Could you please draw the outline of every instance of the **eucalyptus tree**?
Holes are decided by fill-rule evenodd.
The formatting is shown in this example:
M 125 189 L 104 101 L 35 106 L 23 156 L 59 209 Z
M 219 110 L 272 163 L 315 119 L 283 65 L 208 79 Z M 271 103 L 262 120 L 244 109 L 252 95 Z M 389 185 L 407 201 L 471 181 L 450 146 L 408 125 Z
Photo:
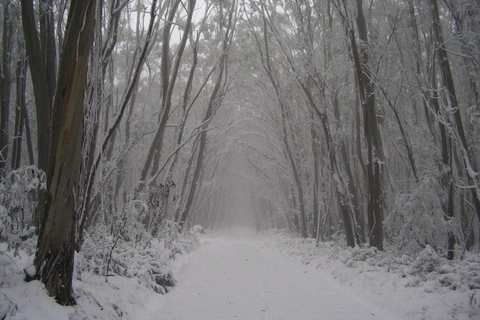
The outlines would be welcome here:
M 188 15 L 180 42 L 173 64 L 170 60 L 170 37 L 173 20 L 181 1 L 174 1 L 169 10 L 165 26 L 164 26 L 162 39 L 161 68 L 162 96 L 161 109 L 159 113 L 159 124 L 152 142 L 149 148 L 147 157 L 142 168 L 140 180 L 145 183 L 149 177 L 147 176 L 151 166 L 154 173 L 158 170 L 160 156 L 162 149 L 164 134 L 169 116 L 172 103 L 172 97 L 177 79 L 177 77 L 181 63 L 183 53 L 189 37 L 191 35 L 190 30 L 192 22 L 193 13 L 195 8 L 196 1 L 189 1 Z
M 44 284 L 47 290 L 61 305 L 70 305 L 75 303 L 72 290 L 72 282 L 74 259 L 77 201 L 76 196 L 79 190 L 81 159 L 81 147 L 83 135 L 83 120 L 84 112 L 83 101 L 86 83 L 90 47 L 92 43 L 95 18 L 95 0 L 90 1 L 71 1 L 70 6 L 63 45 L 60 55 L 60 60 L 52 115 L 52 139 L 47 176 L 47 199 L 42 221 L 43 228 L 39 236 L 35 259 L 36 275 Z M 31 8 L 26 5 L 25 9 Z
M 25 0 L 21 0 L 21 7 L 23 32 L 32 81 L 35 99 L 37 122 L 37 138 L 38 166 L 42 171 L 47 171 L 48 163 L 51 134 L 51 128 L 52 110 L 57 74 L 57 43 L 54 32 L 54 9 L 52 0 L 43 0 L 39 2 L 39 21 L 40 31 L 36 26 L 36 20 L 33 1 Z
M 15 32 L 16 29 L 21 28 L 21 15 L 20 4 L 17 2 L 10 1 L 2 3 L 2 11 L 1 18 L 2 30 L 0 46 L 0 90 L 1 94 L 0 101 L 0 168 L 1 173 L 0 178 L 9 172 L 18 168 L 23 164 L 35 165 L 35 158 L 32 135 L 30 116 L 27 109 L 27 101 L 26 94 L 28 63 L 25 52 L 25 43 L 21 33 Z M 22 153 L 28 152 L 28 160 L 22 161 Z M 26 151 L 22 146 L 25 141 L 27 146 Z
M 449 109 L 443 117 L 436 113 L 436 118 L 440 125 L 446 127 L 448 134 L 452 137 L 452 141 L 454 141 L 466 172 L 467 182 L 472 191 L 472 198 L 478 219 L 480 220 L 480 186 L 478 178 L 479 174 L 476 169 L 476 165 L 473 160 L 466 136 L 459 103 L 457 97 L 455 86 L 446 47 L 444 42 L 443 29 L 440 21 L 439 6 L 436 0 L 430 0 L 433 24 L 433 34 L 437 50 L 436 51 L 443 86 L 445 87 L 446 103 L 445 109 Z M 448 253 L 447 257 L 452 260 L 454 256 L 455 237 L 453 233 L 449 233 Z M 452 219 L 454 215 L 453 210 L 453 203 L 448 203 L 449 209 L 446 214 Z M 449 198 L 453 198 L 453 181 L 449 181 L 450 187 Z M 450 117 L 454 119 L 452 125 Z M 453 202 L 453 199 L 448 200 Z
M 9 14 L 12 10 L 10 3 L 7 2 L 2 4 L 2 40 L 1 44 L 0 83 L 0 90 L 1 94 L 0 103 L 0 172 L 2 177 L 4 169 L 7 165 L 8 158 L 9 138 L 9 130 L 8 128 L 10 108 L 10 100 L 12 79 L 11 74 L 11 69 L 13 38 L 13 14 Z
M 366 161 L 367 171 L 367 211 L 369 240 L 371 245 L 383 251 L 383 226 L 384 206 L 383 171 L 382 166 L 385 162 L 381 133 L 379 129 L 378 121 L 376 95 L 376 90 L 370 63 L 370 58 L 368 50 L 368 37 L 367 22 L 365 18 L 362 0 L 356 1 L 356 17 L 355 22 L 351 17 L 350 10 L 345 1 L 336 3 L 337 10 L 342 16 L 347 30 L 347 34 L 349 38 L 358 86 L 358 92 L 363 112 L 364 134 L 367 150 L 367 157 Z M 353 27 L 356 23 L 356 29 Z

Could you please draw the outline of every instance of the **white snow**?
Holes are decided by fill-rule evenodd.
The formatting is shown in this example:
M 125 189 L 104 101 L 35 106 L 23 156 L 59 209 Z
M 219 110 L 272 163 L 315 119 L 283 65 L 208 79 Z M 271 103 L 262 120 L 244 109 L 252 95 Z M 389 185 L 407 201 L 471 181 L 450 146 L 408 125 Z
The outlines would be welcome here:
M 338 284 L 364 298 L 372 301 L 384 310 L 388 310 L 401 319 L 423 320 L 480 319 L 480 260 L 480 254 L 473 252 L 469 253 L 464 261 L 456 260 L 451 262 L 435 253 L 432 248 L 428 246 L 416 256 L 408 256 L 400 254 L 389 246 L 385 252 L 380 252 L 373 248 L 347 248 L 342 240 L 333 241 L 316 244 L 314 239 L 305 239 L 298 237 L 293 237 L 285 232 L 278 230 L 272 230 L 267 232 L 264 238 L 265 243 L 272 249 L 279 250 L 293 260 L 320 270 L 325 277 L 332 279 Z
M 314 240 L 294 237 L 282 231 L 270 231 L 260 235 L 249 232 L 231 231 L 202 235 L 201 246 L 193 252 L 179 255 L 167 263 L 178 283 L 165 295 L 157 294 L 138 278 L 114 275 L 106 283 L 104 277 L 89 273 L 82 273 L 82 279 L 73 281 L 78 305 L 74 307 L 60 307 L 46 294 L 42 284 L 37 281 L 25 283 L 22 275 L 15 266 L 0 266 L 0 312 L 7 315 L 6 319 L 119 319 L 193 319 L 197 320 L 208 319 L 395 319 L 478 319 L 480 315 L 479 295 L 480 267 L 479 254 L 473 254 L 465 260 L 449 264 L 428 248 L 414 259 L 403 256 L 395 257 L 393 252 L 381 253 L 372 248 L 347 248 L 338 240 L 316 246 Z M 31 264 L 32 256 L 20 250 L 20 257 L 13 257 L 20 270 Z M 6 247 L 3 243 L 0 249 L 7 254 Z
M 189 264 L 177 278 L 178 284 L 168 295 L 155 297 L 147 304 L 145 309 L 133 317 L 137 319 L 158 319 L 159 315 L 164 319 L 308 319 L 398 319 L 387 310 L 382 309 L 334 281 L 320 269 L 293 261 L 276 250 L 268 247 L 260 237 L 253 237 L 225 234 L 212 239 L 210 243 L 197 250 L 192 256 Z

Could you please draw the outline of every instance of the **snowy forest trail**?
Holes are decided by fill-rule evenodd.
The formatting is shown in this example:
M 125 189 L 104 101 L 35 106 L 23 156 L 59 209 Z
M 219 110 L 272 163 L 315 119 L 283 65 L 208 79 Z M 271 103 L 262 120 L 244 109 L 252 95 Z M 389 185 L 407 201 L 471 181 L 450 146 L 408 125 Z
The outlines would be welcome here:
M 166 295 L 150 301 L 146 306 L 142 319 L 295 319 L 327 319 L 331 320 L 342 319 L 395 319 L 380 309 L 358 297 L 352 292 L 322 274 L 321 270 L 299 264 L 271 248 L 266 247 L 260 237 L 230 236 L 223 235 L 214 238 L 192 255 L 180 275 L 176 275 L 179 283 Z

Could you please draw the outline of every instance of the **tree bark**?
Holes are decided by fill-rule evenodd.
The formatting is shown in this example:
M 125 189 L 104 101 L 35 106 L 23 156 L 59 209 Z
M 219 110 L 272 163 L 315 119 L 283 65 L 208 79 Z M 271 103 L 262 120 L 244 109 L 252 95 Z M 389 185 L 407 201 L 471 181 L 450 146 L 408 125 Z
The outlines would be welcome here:
M 360 47 L 357 44 L 353 27 L 349 26 L 349 34 L 359 87 L 359 92 L 364 114 L 364 128 L 367 150 L 367 213 L 370 245 L 380 250 L 383 250 L 383 211 L 384 197 L 382 185 L 383 176 L 381 167 L 384 165 L 384 159 L 383 148 L 377 119 L 376 108 L 376 100 L 375 89 L 371 73 L 369 69 L 369 56 L 367 50 L 368 42 L 367 35 L 368 37 L 367 27 L 363 11 L 363 0 L 356 0 L 357 14 L 357 24 L 360 42 Z
M 28 154 L 29 154 L 30 165 L 34 165 L 33 156 L 33 151 L 31 151 L 30 130 L 28 120 L 28 114 L 26 108 L 26 101 L 25 97 L 26 85 L 26 72 L 27 68 L 26 61 L 24 54 L 21 54 L 16 64 L 16 104 L 14 137 L 12 155 L 12 168 L 15 169 L 20 168 L 21 162 L 23 135 L 24 128 L 26 129 L 27 135 Z
M 22 23 L 27 55 L 29 62 L 35 99 L 37 119 L 38 155 L 38 165 L 41 170 L 47 172 L 48 168 L 48 163 L 51 134 L 51 114 L 53 99 L 50 88 L 56 85 L 48 83 L 53 77 L 47 77 L 45 58 L 46 54 L 42 52 L 48 48 L 42 48 L 39 35 L 36 28 L 33 4 L 33 0 L 21 0 L 22 12 Z
M 45 209 L 45 227 L 38 241 L 35 263 L 37 275 L 45 285 L 49 294 L 55 297 L 58 303 L 62 305 L 71 305 L 76 303 L 72 293 L 72 280 L 74 261 L 76 218 L 78 206 L 78 195 L 80 176 L 84 108 L 83 104 L 90 49 L 93 39 L 93 33 L 95 18 L 95 0 L 73 0 L 70 6 L 64 44 L 62 50 L 53 111 L 52 132 L 52 145 L 47 175 L 48 188 Z
M 13 28 L 9 11 L 10 4 L 7 2 L 3 5 L 3 9 L 2 53 L 2 59 L 0 67 L 0 91 L 1 95 L 0 100 L 0 180 L 3 175 L 3 171 L 7 164 L 8 158 L 9 136 L 9 131 L 8 126 L 10 105 L 11 83 L 11 66 L 12 54 L 13 54 L 11 46 L 12 42 Z
M 448 120 L 440 121 L 440 125 L 446 126 L 447 129 L 457 142 L 464 164 L 467 175 L 467 180 L 471 188 L 473 202 L 477 217 L 480 222 L 480 188 L 478 180 L 479 175 L 472 160 L 466 138 L 461 115 L 457 98 L 452 74 L 443 36 L 438 4 L 436 0 L 430 0 L 433 20 L 433 31 L 437 49 L 436 53 L 442 76 L 443 84 L 445 85 L 450 111 L 452 109 L 455 126 L 454 128 L 448 125 Z M 448 235 L 448 247 L 447 258 L 453 261 L 456 240 L 454 235 L 451 231 Z M 453 198 L 453 181 L 449 181 L 450 186 L 449 191 L 449 209 L 446 213 L 450 219 L 454 219 Z

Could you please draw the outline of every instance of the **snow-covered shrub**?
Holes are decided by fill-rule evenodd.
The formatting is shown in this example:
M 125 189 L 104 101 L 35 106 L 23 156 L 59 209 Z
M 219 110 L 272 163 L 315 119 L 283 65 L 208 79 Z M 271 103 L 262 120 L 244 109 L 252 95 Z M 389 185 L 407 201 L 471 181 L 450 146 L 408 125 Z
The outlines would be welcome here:
M 130 278 L 137 277 L 142 284 L 158 293 L 166 293 L 176 282 L 169 266 L 171 260 L 175 259 L 177 255 L 192 252 L 200 243 L 195 231 L 181 234 L 178 224 L 171 221 L 165 220 L 162 224 L 156 237 L 139 236 L 131 231 L 125 231 L 128 237 L 122 237 L 123 232 L 116 232 L 112 234 L 107 227 L 98 227 L 90 231 L 85 237 L 82 249 L 76 256 L 75 263 L 75 274 L 77 281 L 85 278 L 82 274 L 91 274 L 103 276 L 107 279 L 113 276 L 118 276 Z M 127 228 L 127 223 L 123 228 Z
M 441 258 L 431 246 L 427 245 L 424 250 L 420 251 L 420 252 L 415 259 L 411 265 L 411 274 L 424 275 L 433 272 L 437 270 L 441 264 Z
M 0 293 L 0 319 L 25 319 L 25 317 L 20 317 L 18 318 L 16 317 L 18 312 L 18 307 L 9 297 L 2 293 Z
M 447 245 L 448 232 L 455 232 L 455 222 L 446 218 L 442 208 L 442 204 L 446 195 L 442 190 L 436 178 L 428 177 L 424 177 L 415 190 L 410 194 L 401 194 L 396 197 L 395 205 L 393 211 L 384 219 L 384 228 L 387 236 L 391 243 L 395 245 L 401 251 L 411 254 L 416 254 L 425 248 L 429 245 L 439 251 Z
M 202 226 L 198 225 L 195 225 L 189 230 L 191 234 L 197 235 L 201 235 L 205 234 L 205 230 Z
M 169 220 L 164 220 L 156 234 L 156 236 L 164 242 L 166 248 L 170 249 L 174 247 L 176 241 L 181 234 L 180 235 L 181 229 L 181 228 L 179 224 L 173 221 Z
M 480 253 L 467 251 L 464 260 L 456 259 L 451 261 L 439 254 L 435 249 L 428 245 L 415 256 L 404 254 L 390 246 L 386 246 L 385 251 L 378 251 L 373 248 L 365 247 L 359 247 L 351 248 L 343 244 L 343 239 L 339 242 L 333 241 L 321 242 L 316 245 L 299 237 L 284 231 L 271 230 L 263 232 L 265 245 L 271 250 L 278 250 L 292 259 L 303 264 L 308 264 L 320 270 L 321 277 L 327 277 L 345 285 L 357 295 L 367 297 L 384 306 L 391 305 L 384 310 L 392 309 L 392 315 L 396 304 L 401 307 L 397 309 L 404 319 L 477 319 L 480 313 L 479 295 L 480 291 Z M 458 316 L 452 315 L 453 307 Z M 310 274 L 312 269 L 304 268 Z
M 378 254 L 377 249 L 373 247 L 368 247 L 362 248 L 357 246 L 357 247 L 349 249 L 349 253 L 342 262 L 344 262 L 347 267 L 356 267 L 358 264 L 358 262 L 363 262 L 369 265 L 375 265 L 379 263 Z
M 23 240 L 27 239 L 34 235 L 34 215 L 36 207 L 36 191 L 46 188 L 46 177 L 44 173 L 35 166 L 26 166 L 9 172 L 0 182 L 0 241 L 8 244 L 9 249 L 17 250 L 21 245 Z

